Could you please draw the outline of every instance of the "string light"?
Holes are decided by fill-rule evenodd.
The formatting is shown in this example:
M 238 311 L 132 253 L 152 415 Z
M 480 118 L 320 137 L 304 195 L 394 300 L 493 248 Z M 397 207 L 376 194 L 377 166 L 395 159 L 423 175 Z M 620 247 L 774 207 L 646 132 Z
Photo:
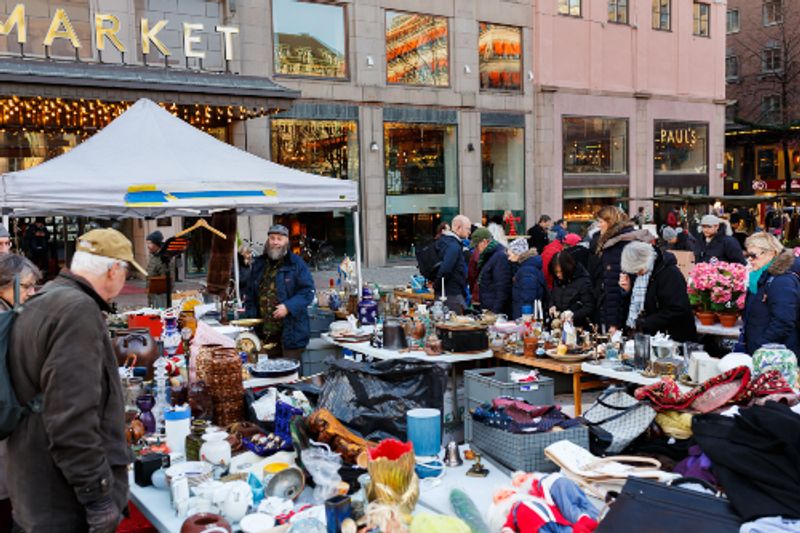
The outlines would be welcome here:
M 84 138 L 105 126 L 131 106 L 133 102 L 126 101 L 110 102 L 99 100 L 65 100 L 61 98 L 28 97 L 12 96 L 0 99 L 0 130 L 22 129 L 30 132 L 63 131 L 69 130 L 76 132 Z M 183 105 L 161 102 L 160 106 L 174 115 L 202 130 L 216 129 L 235 121 L 266 116 L 277 113 L 278 109 L 261 107 L 227 106 L 214 106 L 201 104 Z

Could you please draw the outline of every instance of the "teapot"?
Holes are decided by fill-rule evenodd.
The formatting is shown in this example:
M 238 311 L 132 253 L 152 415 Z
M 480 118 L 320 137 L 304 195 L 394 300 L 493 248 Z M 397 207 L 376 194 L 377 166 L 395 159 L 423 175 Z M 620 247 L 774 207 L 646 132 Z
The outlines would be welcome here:
M 117 361 L 118 366 L 124 366 L 130 355 L 135 355 L 135 366 L 143 367 L 147 368 L 146 380 L 151 380 L 153 377 L 153 364 L 159 355 L 158 345 L 150 334 L 150 330 L 146 328 L 135 328 L 137 329 L 118 330 L 114 339 L 113 346 Z
M 225 484 L 228 486 L 227 494 L 222 505 L 222 512 L 223 516 L 233 523 L 239 522 L 246 514 L 249 508 L 253 503 L 253 496 L 251 487 L 244 481 L 236 481 Z

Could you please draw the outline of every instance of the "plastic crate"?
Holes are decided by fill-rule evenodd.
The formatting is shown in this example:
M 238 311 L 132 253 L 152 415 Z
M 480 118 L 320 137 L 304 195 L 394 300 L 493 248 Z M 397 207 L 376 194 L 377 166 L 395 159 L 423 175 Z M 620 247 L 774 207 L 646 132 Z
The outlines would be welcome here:
M 589 449 L 589 435 L 588 428 L 581 425 L 561 431 L 552 431 L 544 433 L 531 433 L 521 434 L 513 433 L 489 426 L 479 421 L 473 421 L 470 447 L 494 464 L 506 473 L 515 471 L 534 472 L 555 472 L 559 467 L 545 456 L 544 449 L 551 444 L 563 440 L 568 440 L 585 449 Z M 466 416 L 471 420 L 471 413 Z
M 326 362 L 328 358 L 337 358 L 337 346 L 320 339 L 311 339 L 306 349 L 301 356 L 301 376 L 305 377 L 326 371 L 328 366 Z
M 555 404 L 553 379 L 541 376 L 537 382 L 521 383 L 511 382 L 510 375 L 512 371 L 524 373 L 530 372 L 530 368 L 514 367 L 499 367 L 487 369 L 464 370 L 465 410 L 464 422 L 465 426 L 465 438 L 469 441 L 471 434 L 470 427 L 472 423 L 471 417 L 466 416 L 466 412 L 484 403 L 490 402 L 498 397 L 505 396 L 520 399 L 534 405 L 551 405 Z
M 322 333 L 326 333 L 329 329 L 330 325 L 335 319 L 335 315 L 333 311 L 318 308 L 313 312 L 309 307 L 309 326 L 310 336 L 313 338 L 320 337 Z

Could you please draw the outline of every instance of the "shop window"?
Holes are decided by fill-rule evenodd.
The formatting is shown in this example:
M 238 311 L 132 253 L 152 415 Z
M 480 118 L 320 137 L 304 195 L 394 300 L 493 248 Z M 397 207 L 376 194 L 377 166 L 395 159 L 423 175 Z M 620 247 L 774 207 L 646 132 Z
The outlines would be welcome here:
M 776 149 L 772 147 L 760 148 L 756 150 L 756 165 L 757 179 L 765 181 L 778 179 L 778 154 Z
M 725 65 L 726 80 L 727 82 L 735 81 L 739 79 L 739 60 L 738 56 L 734 55 L 727 55 Z
M 783 9 L 782 0 L 764 0 L 762 7 L 763 25 L 767 26 L 779 24 L 783 22 Z
M 498 216 L 504 219 L 507 211 L 521 220 L 514 222 L 518 232 L 524 234 L 524 129 L 507 127 L 482 127 L 481 132 L 482 185 L 482 201 L 483 215 L 487 220 Z
M 657 30 L 670 31 L 671 29 L 671 0 L 652 0 L 652 28 Z
M 710 25 L 709 21 L 710 17 L 710 4 L 695 1 L 693 5 L 693 35 L 707 37 L 710 35 Z
M 741 181 L 741 167 L 742 147 L 733 147 L 735 148 L 726 149 L 725 154 L 725 161 L 724 165 L 726 177 L 729 181 Z
M 627 120 L 620 118 L 588 117 L 563 117 L 563 168 L 565 174 L 626 174 L 628 154 L 627 143 Z
M 439 221 L 450 221 L 458 212 L 458 172 L 456 127 L 448 125 L 397 123 L 386 122 L 384 126 L 386 186 L 387 243 L 389 258 L 413 257 L 415 246 L 433 237 Z
M 329 3 L 323 4 L 293 0 L 272 0 L 272 7 L 275 75 L 302 76 L 343 79 L 347 78 L 345 16 L 345 7 Z
M 522 33 L 521 28 L 509 26 L 485 23 L 479 23 L 479 58 L 480 86 L 482 90 L 504 90 L 519 91 L 521 87 L 522 55 Z
M 386 10 L 386 46 L 387 82 L 391 84 L 401 84 L 445 87 L 449 85 L 449 34 L 447 17 L 397 12 Z
M 596 212 L 606 205 L 615 205 L 627 212 L 628 206 L 628 187 L 604 187 L 602 188 L 565 188 L 563 192 L 563 216 L 569 223 L 569 230 L 580 233 L 581 229 L 595 220 Z
M 739 107 L 738 102 L 734 102 L 730 103 L 726 106 L 726 123 L 731 124 L 735 123 L 738 116 Z
M 767 95 L 762 98 L 761 105 L 761 121 L 765 123 L 772 124 L 779 123 L 781 120 L 781 104 L 779 95 Z
M 726 30 L 727 34 L 739 33 L 740 29 L 740 18 L 738 9 L 728 9 L 726 13 Z
M 581 17 L 581 0 L 559 0 L 558 9 L 559 14 L 564 15 L 577 17 Z
M 358 180 L 359 170 L 358 128 L 356 121 L 328 120 L 271 119 L 271 153 L 273 161 L 282 165 L 314 174 L 335 178 Z M 290 228 L 294 245 L 301 246 L 301 235 L 328 243 L 337 258 L 346 254 L 352 257 L 355 251 L 354 233 L 350 213 L 343 211 L 306 212 L 280 217 L 276 220 Z M 320 252 L 314 249 L 313 253 Z
M 698 123 L 663 121 L 656 121 L 654 125 L 655 140 L 654 145 L 654 171 L 656 175 L 699 175 L 708 174 L 708 125 L 704 123 Z
M 762 73 L 771 73 L 780 72 L 783 67 L 782 49 L 775 45 L 772 45 L 762 50 L 762 58 L 761 67 Z
M 621 23 L 626 24 L 628 21 L 628 0 L 608 0 L 608 18 L 609 22 Z

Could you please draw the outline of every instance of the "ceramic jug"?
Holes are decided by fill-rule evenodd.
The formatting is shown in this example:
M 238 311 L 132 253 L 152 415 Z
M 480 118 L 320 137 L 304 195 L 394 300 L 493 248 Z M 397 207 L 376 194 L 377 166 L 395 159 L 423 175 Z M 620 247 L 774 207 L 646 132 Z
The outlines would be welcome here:
M 228 492 L 222 507 L 223 516 L 233 523 L 238 522 L 245 516 L 253 501 L 252 489 L 245 481 L 236 481 L 228 483 L 229 487 Z
M 228 432 L 215 430 L 207 432 L 203 437 L 204 443 L 201 447 L 200 452 L 200 459 L 213 465 L 214 467 L 214 477 L 217 479 L 226 473 L 230 465 L 232 452 L 230 443 L 227 441 Z
M 116 334 L 113 344 L 113 348 L 117 359 L 118 366 L 123 366 L 130 355 L 134 355 L 136 358 L 135 366 L 147 368 L 147 374 L 146 379 L 151 380 L 153 376 L 153 363 L 159 356 L 157 343 L 155 342 L 147 328 L 119 330 Z

